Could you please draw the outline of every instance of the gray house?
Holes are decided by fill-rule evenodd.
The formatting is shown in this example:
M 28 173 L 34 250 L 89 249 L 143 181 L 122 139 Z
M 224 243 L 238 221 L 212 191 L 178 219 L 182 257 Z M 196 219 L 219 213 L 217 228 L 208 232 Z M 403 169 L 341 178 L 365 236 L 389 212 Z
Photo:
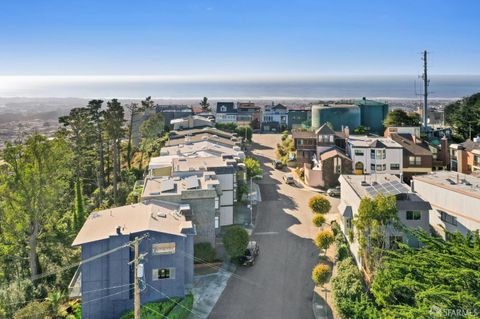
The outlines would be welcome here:
M 144 270 L 141 285 L 141 303 L 143 304 L 173 297 L 184 297 L 186 291 L 192 287 L 193 279 L 193 239 L 195 229 L 191 222 L 186 220 L 181 211 L 190 208 L 183 205 L 161 201 L 151 200 L 137 204 L 120 207 L 92 213 L 89 217 L 73 242 L 72 246 L 81 246 L 82 251 L 81 256 L 83 263 L 80 268 L 81 273 L 79 277 L 81 282 L 82 318 L 117 319 L 125 312 L 133 308 L 134 271 L 130 263 L 133 259 L 133 251 L 129 243 L 136 237 L 148 236 L 139 242 L 139 253 L 147 255 L 141 260 Z

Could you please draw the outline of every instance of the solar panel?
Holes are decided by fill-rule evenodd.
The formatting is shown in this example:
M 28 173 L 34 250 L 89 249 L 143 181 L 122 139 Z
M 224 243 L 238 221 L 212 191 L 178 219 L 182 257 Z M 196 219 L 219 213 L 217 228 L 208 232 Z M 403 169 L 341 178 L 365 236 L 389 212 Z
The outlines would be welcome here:
M 161 192 L 163 192 L 170 191 L 174 189 L 174 181 L 170 179 L 163 179 L 161 185 Z

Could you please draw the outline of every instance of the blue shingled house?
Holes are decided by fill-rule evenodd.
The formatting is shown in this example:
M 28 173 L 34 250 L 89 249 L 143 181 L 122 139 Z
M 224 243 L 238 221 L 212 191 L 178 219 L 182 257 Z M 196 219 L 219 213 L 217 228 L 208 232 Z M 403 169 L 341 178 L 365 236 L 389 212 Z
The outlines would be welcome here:
M 191 209 L 187 205 L 155 200 L 150 200 L 139 203 L 92 213 L 87 220 L 73 242 L 73 246 L 81 246 L 81 256 L 83 263 L 80 268 L 81 273 L 79 277 L 81 284 L 82 318 L 96 318 L 109 319 L 118 318 L 125 312 L 133 308 L 134 271 L 131 262 L 134 255 L 132 247 L 129 243 L 137 237 L 146 236 L 139 243 L 139 254 L 146 254 L 142 261 L 144 271 L 141 280 L 141 304 L 162 300 L 172 297 L 184 297 L 193 284 L 193 239 L 195 229 L 191 222 L 185 220 L 182 211 Z

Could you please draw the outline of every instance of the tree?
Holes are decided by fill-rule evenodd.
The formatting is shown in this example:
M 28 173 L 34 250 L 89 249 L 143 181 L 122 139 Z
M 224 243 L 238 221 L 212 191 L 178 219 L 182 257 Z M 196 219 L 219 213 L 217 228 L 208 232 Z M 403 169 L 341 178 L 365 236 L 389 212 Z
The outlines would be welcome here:
M 309 199 L 308 205 L 313 212 L 319 214 L 326 214 L 330 211 L 331 207 L 330 201 L 324 196 L 322 195 L 315 195 Z
M 75 232 L 79 231 L 83 225 L 86 219 L 85 202 L 83 194 L 82 185 L 81 181 L 77 182 L 75 182 L 75 187 L 74 185 L 75 191 L 75 204 L 73 216 L 73 228 Z
M 111 146 L 113 150 L 112 163 L 113 161 L 113 187 L 114 203 L 118 206 L 118 185 L 120 173 L 120 141 L 124 134 L 124 130 L 123 125 L 125 121 L 124 116 L 124 111 L 123 107 L 117 99 L 113 99 L 107 103 L 107 109 L 105 113 L 105 124 L 106 132 L 110 140 Z
M 246 169 L 247 175 L 247 179 L 253 178 L 254 177 L 258 175 L 263 175 L 263 171 L 260 167 L 260 162 L 256 159 L 251 157 L 247 157 L 244 161 L 244 162 Z
M 412 112 L 408 113 L 401 109 L 397 109 L 390 111 L 387 115 L 386 119 L 384 121 L 384 127 L 399 126 L 419 126 L 420 124 L 420 117 L 418 113 L 416 113 Z
M 68 200 L 69 184 L 71 173 L 73 155 L 70 150 L 66 140 L 57 138 L 50 140 L 43 136 L 36 134 L 28 138 L 25 144 L 12 145 L 8 143 L 2 156 L 9 166 L 8 172 L 0 174 L 0 207 L 5 207 L 4 226 L 2 236 L 22 237 L 25 233 L 25 240 L 28 246 L 28 256 L 30 275 L 33 279 L 40 273 L 40 267 L 38 253 L 39 239 L 46 228 L 51 226 L 51 223 L 59 223 L 63 213 L 62 209 L 64 200 Z M 7 203 L 2 203 L 5 199 Z
M 155 105 L 154 101 L 152 100 L 151 96 L 149 96 L 145 98 L 145 99 L 141 101 L 141 105 L 142 105 L 139 109 L 139 111 L 144 111 L 153 110 L 153 109 Z
M 208 99 L 209 98 L 205 97 L 201 100 L 200 105 L 201 107 L 203 112 L 209 112 L 210 110 L 210 105 L 208 101 Z
M 458 134 L 460 134 L 463 139 L 471 138 L 480 134 L 480 92 L 473 95 L 454 102 L 447 105 L 444 110 L 445 114 L 445 122 L 453 127 Z
M 131 103 L 125 107 L 129 110 L 128 136 L 128 140 L 127 151 L 126 150 L 127 156 L 127 166 L 130 171 L 131 167 L 132 146 L 133 128 L 133 124 L 135 115 L 139 112 L 139 108 L 137 103 Z
M 325 222 L 326 221 L 324 216 L 321 214 L 315 214 L 312 220 L 312 223 L 317 227 L 321 227 Z
M 195 244 L 194 249 L 194 258 L 195 263 L 210 263 L 215 261 L 215 258 L 216 254 L 215 250 L 209 242 L 203 242 Z
M 327 283 L 330 275 L 330 268 L 328 265 L 320 263 L 315 266 L 312 271 L 312 279 L 316 286 L 321 286 L 322 288 L 324 284 Z
M 355 134 L 361 135 L 365 134 L 368 134 L 370 130 L 366 127 L 362 125 L 361 125 L 357 127 L 353 130 L 354 135 Z
M 237 126 L 239 127 L 235 128 L 235 132 L 236 132 L 238 136 L 249 141 L 251 141 L 253 132 L 251 127 L 249 126 Z
M 322 230 L 324 231 L 320 231 L 315 239 L 315 243 L 318 249 L 323 249 L 325 252 L 325 256 L 327 251 L 330 246 L 334 241 L 334 236 L 332 231 L 330 230 Z
M 104 138 L 104 125 L 105 127 L 104 118 L 105 112 L 101 110 L 103 102 L 102 100 L 92 100 L 88 102 L 87 108 L 89 111 L 95 137 L 95 145 L 97 157 L 96 166 L 97 184 L 98 194 L 99 194 L 98 198 L 97 207 L 99 206 L 103 199 L 104 188 L 105 180 L 105 173 Z
M 222 240 L 224 246 L 227 253 L 230 257 L 235 258 L 243 256 L 248 245 L 249 240 L 249 236 L 246 230 L 239 226 L 233 226 L 228 228 Z
M 157 139 L 159 139 L 164 130 L 164 116 L 160 113 L 156 113 L 149 116 L 148 119 L 143 122 L 140 127 L 140 133 L 142 138 L 141 145 L 141 152 L 140 169 L 142 166 L 143 158 L 145 151 L 147 154 L 147 158 L 150 158 L 152 151 L 152 146 Z

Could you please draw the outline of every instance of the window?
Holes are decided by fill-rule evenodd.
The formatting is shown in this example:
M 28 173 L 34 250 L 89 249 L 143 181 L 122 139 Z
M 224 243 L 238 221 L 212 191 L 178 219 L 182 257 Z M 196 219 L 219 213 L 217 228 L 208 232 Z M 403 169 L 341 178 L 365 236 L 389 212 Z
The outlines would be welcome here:
M 383 168 L 381 164 L 377 164 L 376 167 L 376 171 L 383 171 Z
M 375 164 L 371 164 L 371 170 L 374 171 L 375 171 Z
M 389 241 L 390 246 L 389 244 L 390 249 L 398 249 L 399 247 L 398 243 L 402 243 L 403 241 L 403 237 L 401 236 L 390 236 Z
M 390 164 L 390 169 L 393 170 L 399 170 L 400 168 L 400 164 Z
M 216 196 L 215 199 L 215 209 L 219 209 L 219 203 L 220 201 L 218 196 Z
M 412 165 L 420 166 L 421 164 L 421 157 L 419 156 L 409 156 L 409 164 Z
M 175 268 L 163 268 L 159 269 L 153 269 L 152 274 L 152 279 L 155 280 L 174 279 L 175 279 Z
M 215 229 L 218 229 L 219 227 L 219 216 L 215 216 L 215 221 L 214 219 L 215 225 Z
M 334 136 L 332 135 L 330 135 L 329 139 L 332 144 L 334 141 Z
M 364 154 L 363 150 L 355 150 L 354 153 L 356 156 L 364 156 Z
M 379 159 L 385 159 L 386 157 L 386 151 L 383 149 L 378 149 L 380 150 L 376 150 L 376 158 Z
M 386 171 L 386 164 L 382 164 L 383 171 Z
M 341 162 L 341 158 L 337 157 L 335 157 L 334 160 L 334 170 L 336 174 L 341 174 L 342 170 Z
M 375 159 L 375 150 L 372 149 L 371 152 L 371 159 Z
M 449 214 L 443 211 L 440 211 L 440 216 L 441 220 L 447 223 L 451 224 L 455 226 L 457 225 L 457 219 L 456 217 Z
M 421 212 L 419 211 L 407 211 L 406 214 L 406 219 L 409 220 L 420 220 L 421 218 Z
M 154 255 L 158 255 L 175 254 L 175 242 L 172 242 L 168 243 L 158 243 L 152 244 L 152 254 Z

